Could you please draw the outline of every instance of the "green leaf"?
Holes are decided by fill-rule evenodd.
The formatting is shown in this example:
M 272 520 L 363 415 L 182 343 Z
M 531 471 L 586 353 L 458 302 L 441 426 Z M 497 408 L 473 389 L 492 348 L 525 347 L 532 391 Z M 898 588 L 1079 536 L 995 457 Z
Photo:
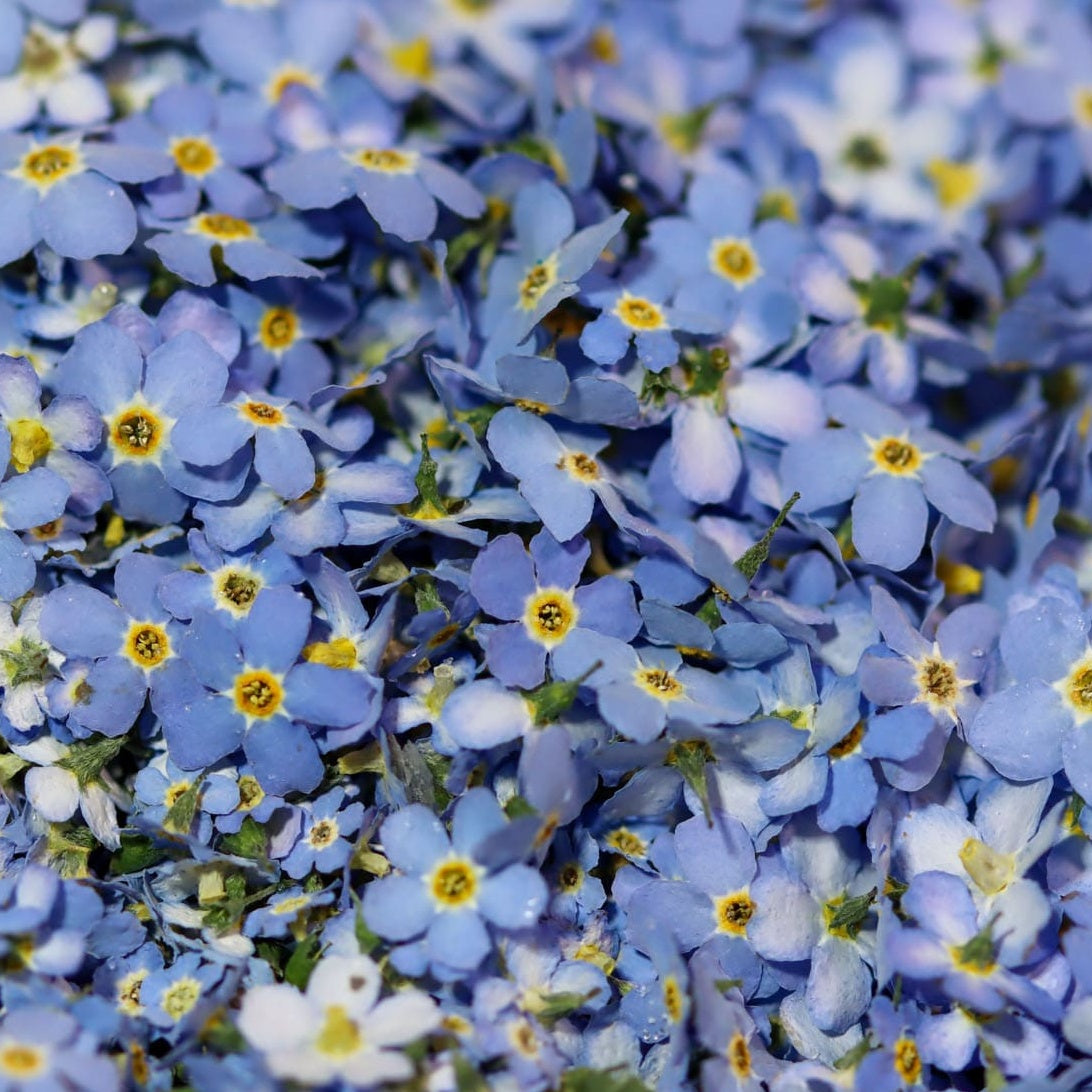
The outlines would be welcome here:
M 540 1020 L 546 1023 L 557 1020 L 574 1012 L 599 993 L 598 988 L 587 992 L 569 991 L 541 995 L 529 1006 L 529 1010 Z
M 437 805 L 432 773 L 423 755 L 413 741 L 408 740 L 400 744 L 392 735 L 389 740 L 390 770 L 393 777 L 403 785 L 408 803 L 421 803 L 431 808 Z
M 824 912 L 827 922 L 827 929 L 830 934 L 855 938 L 871 911 L 871 907 L 877 896 L 879 890 L 874 886 L 870 891 L 858 896 L 845 898 L 841 901 L 833 900 L 825 904 Z
M 167 858 L 167 853 L 146 836 L 133 834 L 120 834 L 121 847 L 114 853 L 111 863 L 111 871 L 116 874 L 125 875 L 141 871 Z
M 309 935 L 296 945 L 284 969 L 284 980 L 300 989 L 305 989 L 306 985 L 315 966 L 321 957 L 322 943 L 321 939 L 315 935 Z
M 361 907 L 358 904 L 354 926 L 354 933 L 361 953 L 367 955 L 373 952 L 380 943 L 380 937 L 369 929 L 364 919 Z
M 703 605 L 698 610 L 694 616 L 714 630 L 720 627 L 725 622 L 720 612 L 719 606 L 715 595 L 710 595 Z
M 675 767 L 702 802 L 703 811 L 708 824 L 712 826 L 712 811 L 709 799 L 706 771 L 707 764 L 715 759 L 708 743 L 703 740 L 679 741 L 671 747 L 666 764 Z
M 522 691 L 523 697 L 531 706 L 533 724 L 540 726 L 553 722 L 570 709 L 576 699 L 579 688 L 590 676 L 602 666 L 602 661 L 597 661 L 576 679 L 547 682 L 531 691 Z
M 420 437 L 421 449 L 421 459 L 415 478 L 417 496 L 408 507 L 408 513 L 411 518 L 445 518 L 448 514 L 448 509 L 440 493 L 437 481 L 438 464 L 433 458 L 429 449 L 429 437 L 423 432 Z
M 124 746 L 126 739 L 125 735 L 111 738 L 101 737 L 97 739 L 72 744 L 65 756 L 57 761 L 56 765 L 68 770 L 74 775 L 81 786 L 85 786 L 96 780 L 104 767 L 118 755 Z
M 430 576 L 424 575 L 416 578 L 414 592 L 415 607 L 418 614 L 427 613 L 440 609 L 444 609 L 444 605 L 434 582 Z
M 872 1051 L 873 1047 L 870 1036 L 866 1034 L 863 1039 L 834 1062 L 834 1069 L 839 1070 L 853 1069 Z
M 249 815 L 244 819 L 239 832 L 225 835 L 220 839 L 219 848 L 221 852 L 254 860 L 262 860 L 267 856 L 268 840 L 265 828 Z
M 530 815 L 532 816 L 537 815 L 537 810 L 523 797 L 516 793 L 504 806 L 504 810 L 509 819 L 515 819 L 521 817 Z
M 800 493 L 795 491 L 779 512 L 771 525 L 761 539 L 749 548 L 735 563 L 735 567 L 749 580 L 754 578 L 762 564 L 768 559 L 771 542 L 776 532 L 784 522 L 793 506 L 800 498 Z
M 476 1066 L 461 1054 L 455 1056 L 453 1060 L 457 1092 L 488 1092 L 490 1086 L 483 1076 L 479 1072 Z

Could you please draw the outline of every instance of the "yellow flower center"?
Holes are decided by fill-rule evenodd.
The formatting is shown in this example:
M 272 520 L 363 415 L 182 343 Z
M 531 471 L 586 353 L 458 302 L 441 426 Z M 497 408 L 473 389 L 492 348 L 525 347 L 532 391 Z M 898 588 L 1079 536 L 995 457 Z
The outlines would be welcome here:
M 20 73 L 34 81 L 47 81 L 51 77 L 59 75 L 65 60 L 64 39 L 59 36 L 50 35 L 43 27 L 32 25 L 25 35 L 19 66 Z
M 736 1031 L 731 1038 L 726 1052 L 730 1067 L 738 1080 L 743 1080 L 749 1077 L 752 1071 L 751 1062 L 751 1053 L 744 1035 L 740 1031 Z
M 193 219 L 193 230 L 222 242 L 229 242 L 255 238 L 256 231 L 248 221 L 225 213 L 213 212 L 215 213 L 202 213 Z
M 939 204 L 946 210 L 967 205 L 976 197 L 981 188 L 981 172 L 975 164 L 942 159 L 932 159 L 924 170 L 934 187 Z
M 201 986 L 198 980 L 188 976 L 180 979 L 168 987 L 161 996 L 160 1005 L 167 1014 L 176 1022 L 192 1010 L 201 996 Z
M 666 324 L 662 310 L 654 303 L 641 297 L 631 296 L 627 293 L 618 299 L 614 306 L 613 312 L 624 324 L 637 331 L 646 331 L 664 328 Z
M 678 982 L 674 975 L 667 975 L 663 980 L 662 986 L 665 1011 L 670 1020 L 676 1024 L 680 1022 L 684 1013 L 684 1007 L 683 994 Z
M 194 177 L 200 178 L 210 173 L 219 164 L 219 157 L 215 148 L 207 139 L 200 137 L 185 137 L 176 139 L 171 142 L 169 150 L 178 168 L 184 173 Z
M 524 612 L 524 623 L 531 637 L 543 644 L 552 645 L 558 643 L 567 635 L 574 625 L 578 616 L 578 610 L 571 596 L 561 589 L 542 589 L 528 599 Z
M 308 836 L 309 843 L 316 849 L 323 849 L 331 845 L 338 839 L 339 829 L 336 821 L 329 819 L 323 819 L 313 826 Z
M 737 891 L 720 897 L 714 900 L 714 910 L 718 931 L 740 936 L 744 935 L 757 906 L 746 891 Z
M 753 281 L 763 272 L 756 254 L 748 241 L 732 238 L 714 239 L 711 245 L 709 255 L 709 263 L 713 272 L 741 287 Z
M 277 103 L 290 88 L 297 87 L 318 90 L 321 86 L 320 80 L 314 74 L 298 65 L 286 64 L 277 70 L 266 84 L 265 91 L 266 96 L 272 103 Z
M 680 699 L 685 692 L 685 688 L 674 675 L 664 668 L 641 668 L 636 671 L 634 678 L 638 685 L 649 694 L 663 701 L 672 701 Z
M 598 464 L 594 458 L 583 453 L 566 453 L 557 464 L 557 468 L 566 470 L 570 476 L 578 480 L 588 482 L 595 481 L 600 478 L 600 472 Z
M 238 782 L 240 800 L 239 811 L 245 811 L 253 810 L 264 799 L 265 793 L 256 779 L 251 775 L 243 775 Z
M 28 1080 L 44 1073 L 47 1067 L 46 1053 L 38 1047 L 30 1044 L 15 1042 L 9 1042 L 0 1047 L 0 1073 L 12 1078 Z
M 408 153 L 392 149 L 381 149 L 369 148 L 358 151 L 352 158 L 356 164 L 368 170 L 386 173 L 411 173 L 415 170 L 417 161 L 416 153 Z
M 157 415 L 147 407 L 134 407 L 122 411 L 115 418 L 110 431 L 110 440 L 117 453 L 125 458 L 142 459 L 153 456 L 159 447 L 163 436 L 163 424 Z
M 259 323 L 258 336 L 263 347 L 272 353 L 282 352 L 296 342 L 299 330 L 299 321 L 294 311 L 287 307 L 273 307 L 266 310 Z
M 21 165 L 15 172 L 36 187 L 42 190 L 50 188 L 65 177 L 82 169 L 82 159 L 76 146 L 70 145 L 52 144 L 30 150 L 24 157 Z
M 893 1050 L 894 1057 L 893 1064 L 898 1075 L 905 1084 L 916 1084 L 920 1079 L 922 1071 L 921 1059 L 914 1040 L 905 1037 L 896 1040 Z
M 191 782 L 187 781 L 177 781 L 169 785 L 164 794 L 164 801 L 167 808 L 170 808 L 191 789 Z
M 877 470 L 899 476 L 914 476 L 925 460 L 919 448 L 904 437 L 886 436 L 874 441 L 869 439 L 872 449 L 872 457 Z
M 389 47 L 387 51 L 387 58 L 392 68 L 405 78 L 420 81 L 428 80 L 433 73 L 431 44 L 427 38 L 422 36 L 403 43 L 398 43 Z
M 1092 127 L 1092 87 L 1081 87 L 1073 95 L 1073 109 L 1077 123 L 1083 127 Z
M 619 827 L 612 831 L 606 836 L 605 841 L 608 847 L 626 856 L 641 858 L 647 856 L 648 844 L 641 836 L 625 827 Z
M 241 672 L 236 678 L 234 685 L 234 698 L 237 708 L 247 717 L 266 718 L 276 714 L 283 701 L 284 692 L 279 680 L 268 671 L 260 670 Z
M 833 759 L 841 759 L 857 751 L 865 735 L 866 730 L 864 721 L 858 721 L 845 736 L 831 747 L 828 752 L 828 756 Z
M 1077 665 L 1070 673 L 1065 682 L 1065 693 L 1073 709 L 1082 716 L 1092 716 L 1092 665 L 1086 661 Z
M 256 425 L 263 427 L 276 427 L 284 423 L 285 415 L 281 409 L 266 402 L 248 400 L 240 406 L 240 413 Z
M 915 679 L 918 689 L 917 700 L 925 703 L 934 711 L 946 710 L 950 712 L 954 707 L 959 697 L 961 684 L 954 664 L 938 656 L 925 657 L 919 664 Z
M 528 311 L 533 310 L 544 293 L 548 291 L 557 281 L 557 258 L 551 257 L 534 265 L 528 272 L 521 283 L 519 293 L 519 303 L 521 308 Z
M 8 425 L 11 437 L 11 461 L 16 472 L 23 473 L 48 454 L 53 446 L 50 433 L 38 420 L 21 418 Z
M 138 969 L 121 977 L 116 984 L 116 1005 L 119 1011 L 127 1015 L 134 1016 L 140 1015 L 144 1010 L 140 1000 L 142 986 L 149 973 L 149 969 Z
M 467 906 L 475 901 L 478 888 L 478 877 L 481 870 L 471 862 L 465 859 L 456 858 L 443 861 L 434 870 L 429 878 L 429 888 L 433 899 L 441 909 L 449 910 Z
M 852 137 L 843 148 L 842 159 L 849 166 L 861 172 L 868 173 L 882 169 L 890 163 L 890 157 L 882 141 L 873 134 L 862 133 Z
M 218 605 L 234 614 L 242 615 L 248 612 L 262 584 L 261 580 L 244 569 L 227 568 L 218 573 L 213 582 L 213 593 Z
M 583 871 L 576 862 L 569 862 L 560 869 L 558 876 L 558 885 L 561 891 L 566 894 L 571 894 L 579 890 L 583 883 L 584 875 Z
M 765 192 L 760 199 L 756 213 L 757 220 L 781 219 L 791 223 L 798 223 L 800 218 L 796 203 L 791 193 L 786 190 L 775 189 Z
M 151 669 L 163 663 L 171 654 L 170 640 L 166 631 L 154 623 L 138 622 L 131 625 L 125 642 L 124 651 L 137 665 L 145 669 Z

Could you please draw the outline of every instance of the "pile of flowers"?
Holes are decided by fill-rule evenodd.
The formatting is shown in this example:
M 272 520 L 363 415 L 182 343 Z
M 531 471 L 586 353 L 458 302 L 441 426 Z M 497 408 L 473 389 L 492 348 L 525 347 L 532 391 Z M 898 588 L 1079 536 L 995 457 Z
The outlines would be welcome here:
M 1067 1090 L 1092 1076 L 1092 409 L 1092 13 L 1076 0 L 0 0 L 0 1090 L 393 1088 L 406 1092 Z

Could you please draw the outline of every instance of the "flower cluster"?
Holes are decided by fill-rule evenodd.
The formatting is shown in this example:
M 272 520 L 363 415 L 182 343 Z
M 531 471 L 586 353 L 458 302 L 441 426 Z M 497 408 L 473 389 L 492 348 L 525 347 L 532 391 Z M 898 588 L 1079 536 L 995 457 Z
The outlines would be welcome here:
M 406 1092 L 813 1092 L 977 1089 L 1056 1092 L 1092 1086 L 1092 449 L 1092 29 L 1083 0 L 109 0 L 0 0 L 0 1091 L 390 1089 Z

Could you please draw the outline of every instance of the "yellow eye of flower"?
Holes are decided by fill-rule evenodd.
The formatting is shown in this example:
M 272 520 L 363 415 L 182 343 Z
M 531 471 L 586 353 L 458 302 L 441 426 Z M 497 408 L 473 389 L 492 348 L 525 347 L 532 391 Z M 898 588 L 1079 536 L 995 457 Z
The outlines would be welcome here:
M 676 1024 L 680 1022 L 684 1013 L 684 1003 L 683 994 L 678 982 L 674 975 L 667 975 L 663 980 L 662 986 L 665 1011 L 670 1020 Z
M 197 178 L 203 177 L 212 171 L 219 164 L 219 156 L 214 147 L 207 139 L 200 137 L 185 137 L 176 139 L 170 144 L 170 152 L 178 168 L 183 172 Z
M 831 747 L 828 752 L 829 757 L 835 759 L 841 759 L 855 752 L 863 739 L 866 731 L 864 721 L 858 721 L 845 736 Z
M 252 717 L 265 718 L 272 716 L 278 711 L 283 701 L 284 692 L 279 680 L 269 672 L 261 670 L 241 672 L 236 678 L 234 685 L 234 697 L 237 708 L 245 715 Z
M 578 480 L 588 482 L 595 481 L 600 478 L 600 469 L 595 459 L 583 453 L 568 453 L 561 458 L 557 464 L 557 468 L 566 470 L 570 476 Z
M 281 425 L 285 419 L 284 412 L 277 407 L 265 402 L 248 400 L 239 407 L 242 415 L 258 426 L 269 427 L 275 427 Z
M 609 833 L 604 840 L 608 847 L 626 856 L 641 858 L 646 857 L 648 850 L 648 843 L 639 835 L 625 827 L 619 827 Z
M 521 308 L 528 311 L 533 310 L 542 296 L 557 282 L 557 262 L 555 257 L 551 257 L 534 265 L 528 272 L 521 283 L 519 293 L 519 303 Z
M 899 476 L 915 476 L 926 458 L 918 447 L 903 437 L 886 436 L 876 440 L 868 440 L 872 448 L 872 456 L 876 470 Z
M 329 819 L 322 819 L 312 827 L 308 836 L 309 843 L 316 849 L 323 849 L 336 842 L 339 836 L 339 829 L 336 821 Z
M 48 454 L 53 448 L 51 434 L 38 420 L 22 418 L 11 423 L 9 427 L 11 438 L 11 461 L 16 472 L 23 473 Z
M 528 599 L 524 612 L 524 623 L 531 636 L 539 642 L 550 645 L 560 642 L 574 626 L 579 612 L 571 596 L 560 589 L 544 589 Z
M 1092 127 L 1092 87 L 1081 87 L 1074 93 L 1073 104 L 1074 114 L 1078 124 L 1084 127 Z
M 735 935 L 744 935 L 748 924 L 757 908 L 757 904 L 752 900 L 746 891 L 737 891 L 718 898 L 714 902 L 715 917 L 719 931 Z
M 1092 715 L 1092 664 L 1083 662 L 1070 672 L 1065 684 L 1065 693 L 1074 709 L 1085 716 Z
M 428 880 L 429 889 L 434 900 L 441 909 L 454 909 L 472 904 L 476 899 L 480 869 L 469 861 L 459 858 L 444 860 L 434 869 Z
M 0 1074 L 16 1079 L 29 1080 L 44 1073 L 47 1067 L 46 1055 L 43 1050 L 31 1044 L 8 1042 L 0 1048 Z
M 893 1049 L 894 1058 L 893 1065 L 898 1075 L 905 1084 L 915 1084 L 919 1082 L 922 1071 L 921 1059 L 914 1040 L 907 1038 L 901 1038 L 895 1041 Z
M 732 238 L 715 239 L 710 247 L 709 260 L 712 271 L 739 287 L 746 285 L 761 275 L 762 269 L 757 256 L 748 241 Z
M 134 623 L 130 628 L 124 647 L 127 655 L 140 667 L 148 669 L 158 666 L 171 655 L 170 639 L 166 631 L 161 627 L 152 623 Z
M 230 568 L 220 571 L 214 581 L 213 594 L 219 605 L 232 613 L 240 615 L 247 613 L 262 585 L 260 579 L 244 570 Z
M 265 312 L 260 321 L 258 333 L 259 340 L 263 347 L 271 352 L 280 352 L 290 347 L 297 339 L 299 328 L 299 321 L 294 311 L 287 307 L 272 307 Z
M 740 1081 L 750 1077 L 752 1071 L 751 1054 L 746 1040 L 742 1032 L 736 1031 L 731 1038 L 727 1050 L 727 1055 L 730 1067 Z
M 939 204 L 946 210 L 969 204 L 979 193 L 981 186 L 981 172 L 974 164 L 934 158 L 925 168 L 925 172 L 933 184 Z
M 623 294 L 614 305 L 614 313 L 624 324 L 637 331 L 645 331 L 663 328 L 667 326 L 662 310 L 654 303 L 644 298 Z
M 193 977 L 183 977 L 171 985 L 165 990 L 160 999 L 160 1007 L 176 1022 L 189 1012 L 196 1006 L 201 994 L 201 984 Z
M 299 87 L 317 90 L 321 87 L 320 80 L 311 72 L 297 65 L 287 64 L 277 70 L 266 84 L 265 91 L 266 96 L 272 103 L 277 103 L 290 88 Z
M 194 231 L 222 242 L 229 242 L 255 238 L 256 231 L 248 221 L 225 213 L 203 213 L 195 217 L 192 223 Z
M 321 1053 L 329 1056 L 343 1057 L 357 1053 L 363 1045 L 364 1040 L 359 1026 L 349 1015 L 346 1009 L 339 1005 L 326 1006 L 324 1023 L 315 1041 L 315 1047 Z
M 372 149 L 359 150 L 352 158 L 356 164 L 368 170 L 386 173 L 411 173 L 415 170 L 417 161 L 416 153 L 408 153 L 392 149 Z
M 405 78 L 421 81 L 429 79 L 433 73 L 431 44 L 426 37 L 419 37 L 406 42 L 390 46 L 387 51 L 387 58 L 393 69 Z
M 673 674 L 662 668 L 640 668 L 635 674 L 635 680 L 640 687 L 653 696 L 664 701 L 672 701 L 681 698 L 685 692 L 685 688 Z
M 153 456 L 159 447 L 163 436 L 163 426 L 158 416 L 147 407 L 135 407 L 123 411 L 116 416 L 110 432 L 110 439 L 115 450 L 118 454 L 128 458 L 141 459 Z
M 22 175 L 25 180 L 42 190 L 48 189 L 65 177 L 82 169 L 82 159 L 76 146 L 70 145 L 52 144 L 33 149 L 26 154 L 20 166 L 15 173 Z

